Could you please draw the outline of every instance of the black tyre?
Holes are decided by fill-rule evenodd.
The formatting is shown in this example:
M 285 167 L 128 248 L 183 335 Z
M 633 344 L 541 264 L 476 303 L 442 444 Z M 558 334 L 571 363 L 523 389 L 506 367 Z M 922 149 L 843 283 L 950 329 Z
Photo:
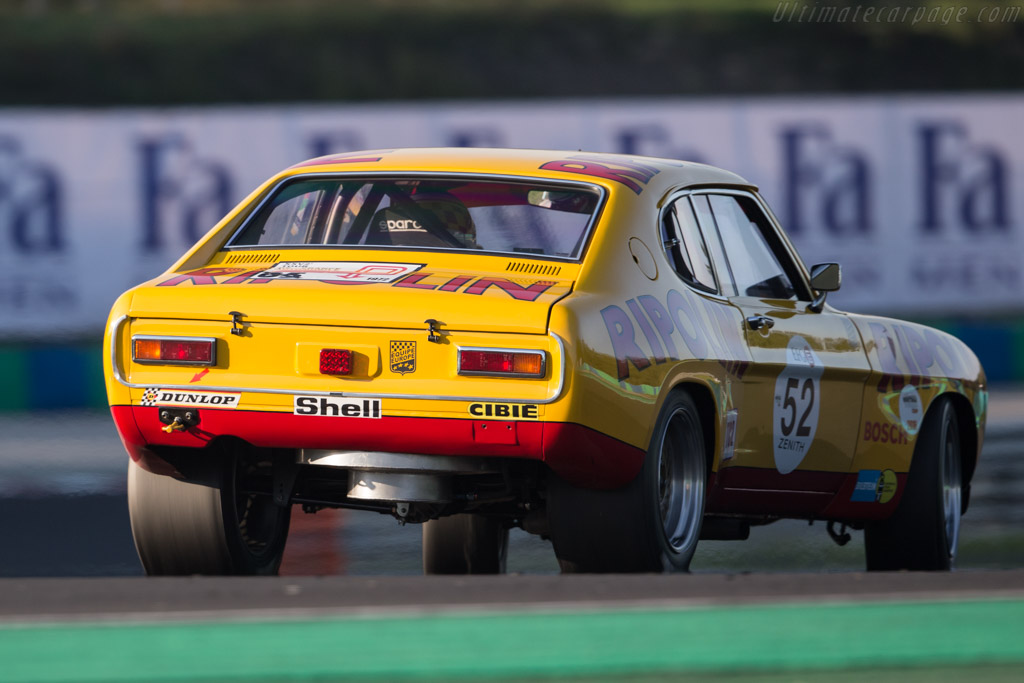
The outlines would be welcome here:
M 276 575 L 282 559 L 290 521 L 290 506 L 277 506 L 270 496 L 243 493 L 238 484 L 267 464 L 253 462 L 240 454 L 225 458 L 220 488 L 189 483 L 146 471 L 132 461 L 128 465 L 128 498 L 131 526 L 136 548 L 144 569 L 148 575 Z
M 485 517 L 475 514 L 458 514 L 424 522 L 422 532 L 422 557 L 424 574 L 505 574 L 509 534 L 509 530 L 500 519 Z
M 626 488 L 614 491 L 596 491 L 575 487 L 554 476 L 549 478 L 548 521 L 556 556 L 563 572 L 655 572 L 686 571 L 695 551 L 703 518 L 707 478 L 704 438 L 696 405 L 688 394 L 679 392 L 670 396 L 661 410 L 641 472 Z
M 897 509 L 889 519 L 868 525 L 865 529 L 866 566 L 868 570 L 950 570 L 955 562 L 962 511 L 962 466 L 959 428 L 952 403 L 947 399 L 939 399 L 926 415 L 914 452 L 905 490 Z

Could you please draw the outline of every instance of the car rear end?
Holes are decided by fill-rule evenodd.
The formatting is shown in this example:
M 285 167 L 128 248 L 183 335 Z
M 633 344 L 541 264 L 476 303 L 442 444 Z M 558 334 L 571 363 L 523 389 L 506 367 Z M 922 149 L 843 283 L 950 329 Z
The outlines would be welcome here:
M 250 493 L 273 497 L 276 503 L 373 509 L 415 522 L 482 507 L 524 517 L 544 462 L 571 468 L 573 427 L 561 419 L 568 378 L 566 341 L 548 330 L 552 306 L 571 292 L 604 198 L 599 185 L 479 173 L 315 172 L 282 175 L 172 270 L 120 297 L 112 312 L 107 335 L 108 392 L 115 421 L 132 458 L 145 471 L 195 483 L 222 482 L 224 452 L 241 450 L 260 455 L 245 485 Z

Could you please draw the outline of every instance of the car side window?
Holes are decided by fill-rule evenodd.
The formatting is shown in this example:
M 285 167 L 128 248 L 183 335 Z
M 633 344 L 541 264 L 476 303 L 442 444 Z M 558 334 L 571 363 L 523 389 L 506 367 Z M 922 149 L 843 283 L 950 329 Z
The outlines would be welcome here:
M 714 220 L 707 195 L 697 194 L 690 197 L 699 225 L 709 247 L 718 278 L 720 293 L 725 296 L 735 296 L 737 292 L 728 260 L 725 256 L 723 245 Z
M 793 273 L 788 273 L 768 240 L 773 233 L 770 223 L 753 198 L 740 195 L 723 195 L 709 194 L 708 199 L 739 295 L 768 299 L 796 299 L 797 295 L 793 282 Z
M 690 285 L 709 292 L 717 292 L 718 290 L 710 256 L 692 207 L 687 197 L 675 201 L 666 213 L 663 226 L 666 247 L 677 274 Z

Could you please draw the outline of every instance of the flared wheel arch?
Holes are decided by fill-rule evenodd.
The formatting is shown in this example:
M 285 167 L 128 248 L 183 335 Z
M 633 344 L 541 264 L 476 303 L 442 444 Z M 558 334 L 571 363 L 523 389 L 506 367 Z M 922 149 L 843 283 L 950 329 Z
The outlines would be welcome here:
M 684 393 L 688 394 L 696 406 L 704 440 L 706 472 L 710 475 L 713 470 L 714 461 L 719 450 L 718 437 L 719 431 L 718 427 L 719 417 L 712 391 L 707 385 L 692 381 L 681 381 L 672 386 L 664 392 L 653 413 L 659 415 L 662 407 L 674 393 Z M 651 432 L 648 436 L 648 443 L 653 436 L 654 420 L 651 421 Z
M 979 431 L 972 406 L 969 400 L 961 394 L 953 392 L 948 392 L 934 398 L 930 405 L 929 409 L 935 406 L 940 398 L 948 399 L 952 406 L 957 423 L 960 441 L 961 470 L 963 493 L 961 515 L 968 510 L 970 495 L 970 485 L 977 463 L 979 452 Z

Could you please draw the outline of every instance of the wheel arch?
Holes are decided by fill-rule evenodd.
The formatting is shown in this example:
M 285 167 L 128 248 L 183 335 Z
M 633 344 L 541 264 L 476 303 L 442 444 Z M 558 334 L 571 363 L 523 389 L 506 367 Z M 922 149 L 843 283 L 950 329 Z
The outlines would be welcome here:
M 939 398 L 944 398 L 950 400 L 957 422 L 958 430 L 960 437 L 960 450 L 964 493 L 962 507 L 962 512 L 966 512 L 968 506 L 970 485 L 977 464 L 979 445 L 979 430 L 975 420 L 974 411 L 971 403 L 964 395 L 954 392 L 948 392 L 939 396 L 929 407 L 929 412 L 937 403 Z
M 717 421 L 718 413 L 713 393 L 710 387 L 703 383 L 686 379 L 672 386 L 665 396 L 666 402 L 673 393 L 687 393 L 696 405 L 703 435 L 705 454 L 706 471 L 710 474 L 714 464 L 717 442 Z

